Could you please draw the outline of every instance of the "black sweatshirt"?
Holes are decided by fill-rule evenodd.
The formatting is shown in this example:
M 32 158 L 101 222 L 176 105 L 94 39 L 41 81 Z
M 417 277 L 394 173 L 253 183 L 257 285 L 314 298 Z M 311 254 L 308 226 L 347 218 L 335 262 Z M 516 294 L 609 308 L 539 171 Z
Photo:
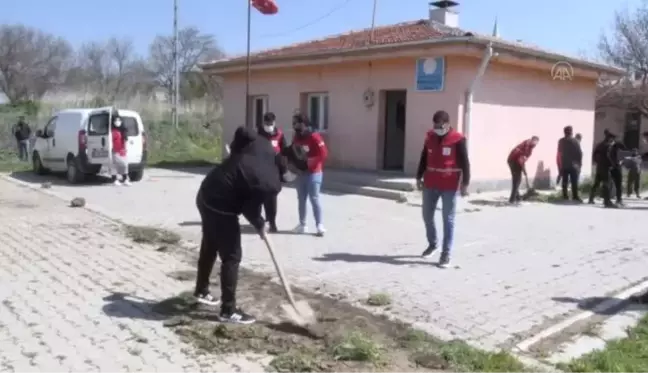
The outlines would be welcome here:
M 462 169 L 462 186 L 468 186 L 470 181 L 470 165 L 467 148 L 467 143 L 465 137 L 455 144 L 455 150 L 457 153 L 457 162 L 458 168 Z M 427 149 L 425 144 L 421 153 L 420 159 L 416 176 L 417 179 L 422 179 L 425 172 L 427 168 Z M 442 141 L 443 137 L 439 137 L 439 141 Z
M 210 210 L 225 215 L 237 215 L 242 214 L 256 229 L 261 229 L 265 222 L 261 216 L 261 205 L 267 198 L 280 192 L 281 188 L 280 176 L 275 161 L 275 153 L 269 141 L 259 141 L 255 132 L 239 126 L 230 147 L 232 153 L 224 161 L 209 172 L 200 186 L 198 199 Z

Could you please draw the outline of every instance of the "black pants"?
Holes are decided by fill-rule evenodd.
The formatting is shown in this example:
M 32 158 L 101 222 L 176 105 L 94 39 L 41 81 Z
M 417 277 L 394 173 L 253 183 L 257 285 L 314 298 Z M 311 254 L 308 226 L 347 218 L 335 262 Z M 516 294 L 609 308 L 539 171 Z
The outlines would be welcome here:
M 612 168 L 610 171 L 610 176 L 613 184 L 615 188 L 616 200 L 617 204 L 622 202 L 623 193 L 622 184 L 622 172 L 620 168 Z
M 572 185 L 571 186 L 571 194 L 573 200 L 579 200 L 579 170 L 574 167 L 569 168 L 561 169 L 562 192 L 563 198 L 568 199 L 568 184 Z
M 610 187 L 610 180 L 611 182 L 610 174 L 610 170 L 606 168 L 604 169 L 599 169 L 597 168 L 595 172 L 594 182 L 590 191 L 589 200 L 591 202 L 593 202 L 599 187 L 602 187 L 602 196 L 604 200 L 604 204 L 611 204 Z
M 638 196 L 640 195 L 640 183 L 641 173 L 636 170 L 631 170 L 628 172 L 627 181 L 627 195 L 629 196 L 634 193 Z
M 509 200 L 511 203 L 520 201 L 521 197 L 519 193 L 519 188 L 521 183 L 522 177 L 522 166 L 518 163 L 514 161 L 509 161 L 508 163 L 511 173 L 512 181 L 511 194 Z
M 263 206 L 265 213 L 265 220 L 272 226 L 276 226 L 277 206 L 278 195 L 271 195 L 268 199 L 264 201 Z
M 217 257 L 221 256 L 221 269 L 220 273 L 221 291 L 221 312 L 230 313 L 236 309 L 236 293 L 240 263 L 242 258 L 241 233 L 238 216 L 220 214 L 211 210 L 198 200 L 198 208 L 201 216 L 202 226 L 202 238 L 199 256 L 195 294 L 206 294 L 209 290 L 209 279 Z

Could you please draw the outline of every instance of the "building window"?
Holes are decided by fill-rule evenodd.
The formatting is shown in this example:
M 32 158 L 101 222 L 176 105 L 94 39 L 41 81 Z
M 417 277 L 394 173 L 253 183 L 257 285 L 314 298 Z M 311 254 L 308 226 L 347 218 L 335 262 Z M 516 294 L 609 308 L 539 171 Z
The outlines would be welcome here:
M 261 126 L 263 122 L 263 115 L 268 112 L 268 95 L 261 95 L 259 96 L 255 96 L 251 97 L 251 116 L 252 122 L 255 127 Z
M 327 93 L 312 93 L 307 95 L 307 109 L 309 119 L 313 128 L 317 131 L 327 131 L 329 124 L 329 97 Z

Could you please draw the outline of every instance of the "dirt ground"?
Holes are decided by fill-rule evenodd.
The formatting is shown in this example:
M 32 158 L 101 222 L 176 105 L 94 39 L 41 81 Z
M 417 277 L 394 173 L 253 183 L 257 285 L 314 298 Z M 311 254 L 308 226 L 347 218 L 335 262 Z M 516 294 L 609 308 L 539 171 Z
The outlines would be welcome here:
M 249 326 L 221 324 L 215 321 L 218 309 L 196 304 L 191 298 L 191 291 L 163 301 L 153 307 L 156 312 L 170 317 L 166 322 L 167 326 L 172 327 L 182 338 L 209 352 L 218 354 L 252 352 L 274 355 L 271 367 L 278 371 L 415 371 L 452 369 L 451 365 L 440 356 L 435 356 L 431 345 L 434 341 L 423 333 L 415 331 L 405 325 L 376 316 L 338 300 L 296 292 L 298 299 L 306 299 L 318 315 L 318 323 L 312 327 L 302 328 L 291 324 L 282 317 L 281 305 L 285 303 L 282 289 L 268 278 L 243 269 L 238 290 L 238 301 L 246 311 L 256 316 L 260 320 L 257 324 Z M 177 279 L 186 280 L 190 288 L 196 275 L 193 271 L 183 271 L 168 274 Z M 213 293 L 218 294 L 219 282 L 217 276 L 212 276 Z

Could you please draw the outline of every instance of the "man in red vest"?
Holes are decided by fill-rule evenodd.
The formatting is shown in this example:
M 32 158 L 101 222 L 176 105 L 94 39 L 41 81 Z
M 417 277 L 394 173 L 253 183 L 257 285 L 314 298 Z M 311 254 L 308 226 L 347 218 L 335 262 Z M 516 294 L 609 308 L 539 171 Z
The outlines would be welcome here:
M 417 175 L 417 187 L 422 190 L 423 198 L 423 219 L 425 224 L 428 246 L 421 256 L 428 257 L 437 249 L 437 234 L 434 219 L 439 198 L 442 202 L 443 236 L 442 250 L 439 262 L 439 267 L 446 268 L 450 265 L 450 257 L 453 241 L 457 190 L 460 190 L 462 196 L 466 197 L 470 179 L 470 166 L 465 137 L 450 126 L 450 119 L 448 113 L 444 111 L 437 111 L 433 117 L 434 128 L 427 133 L 420 159 Z
M 519 193 L 519 189 L 522 179 L 522 175 L 527 175 L 525 166 L 526 162 L 532 154 L 533 151 L 539 141 L 539 136 L 533 136 L 533 137 L 522 142 L 515 147 L 510 153 L 507 160 L 512 176 L 512 188 L 509 203 L 516 204 L 521 201 L 521 197 Z
M 276 126 L 276 116 L 273 112 L 264 113 L 263 122 L 258 129 L 258 133 L 261 137 L 266 139 L 270 142 L 277 157 L 276 162 L 279 169 L 279 173 L 283 176 L 286 170 L 281 159 L 282 152 L 286 149 L 287 145 L 283 132 L 278 128 Z M 265 218 L 269 225 L 269 232 L 277 234 L 278 230 L 276 223 L 277 209 L 277 199 L 278 195 L 272 195 L 262 204 L 265 211 Z

